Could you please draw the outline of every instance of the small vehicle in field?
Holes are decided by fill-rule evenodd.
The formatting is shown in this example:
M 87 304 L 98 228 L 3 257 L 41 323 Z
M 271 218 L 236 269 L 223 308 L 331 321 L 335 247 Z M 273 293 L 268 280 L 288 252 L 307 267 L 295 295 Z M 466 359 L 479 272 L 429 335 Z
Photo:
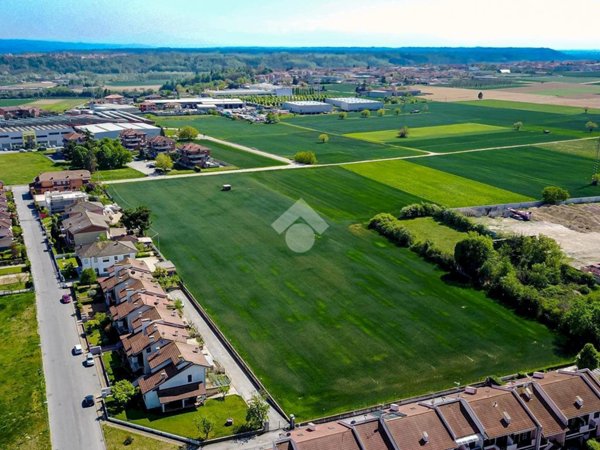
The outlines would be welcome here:
M 61 298 L 61 303 L 66 304 L 71 302 L 71 296 L 68 294 L 63 294 Z

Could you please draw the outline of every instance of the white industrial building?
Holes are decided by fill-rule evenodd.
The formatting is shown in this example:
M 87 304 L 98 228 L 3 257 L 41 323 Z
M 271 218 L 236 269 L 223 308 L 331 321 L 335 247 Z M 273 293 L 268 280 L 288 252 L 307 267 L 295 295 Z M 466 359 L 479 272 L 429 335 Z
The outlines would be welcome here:
M 20 126 L 14 126 L 0 127 L 0 150 L 13 150 L 25 148 L 34 148 L 38 146 L 55 147 L 62 146 L 63 136 L 73 131 L 72 127 L 65 125 L 60 125 L 42 125 Z
M 203 111 L 211 109 L 235 109 L 242 108 L 245 104 L 242 100 L 235 98 L 222 98 L 218 99 L 207 97 L 197 97 L 195 98 L 165 99 L 154 99 L 144 101 L 140 106 L 141 112 L 161 110 L 174 110 L 183 109 Z
M 331 112 L 333 108 L 331 104 L 326 103 L 318 101 L 290 101 L 282 103 L 282 109 L 287 110 L 293 113 L 302 114 L 315 114 L 326 113 Z
M 147 138 L 151 138 L 160 135 L 160 128 L 149 124 L 140 122 L 136 123 L 116 123 L 106 122 L 108 123 L 103 123 L 87 125 L 81 125 L 73 127 L 80 132 L 89 132 L 94 139 L 108 138 L 113 139 L 119 138 L 121 132 L 130 129 L 145 133 Z
M 337 107 L 344 111 L 352 111 L 373 110 L 377 110 L 383 108 L 384 104 L 380 101 L 366 99 L 362 98 L 348 97 L 342 98 L 328 98 L 324 101 L 329 104 Z

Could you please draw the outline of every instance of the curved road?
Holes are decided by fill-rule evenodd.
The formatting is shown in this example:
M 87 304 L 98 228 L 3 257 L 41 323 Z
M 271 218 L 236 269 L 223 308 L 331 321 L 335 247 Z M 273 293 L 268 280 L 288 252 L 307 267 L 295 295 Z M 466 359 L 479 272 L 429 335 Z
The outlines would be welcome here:
M 105 450 L 105 445 L 96 407 L 82 408 L 82 399 L 89 394 L 99 395 L 101 387 L 96 367 L 83 367 L 84 355 L 75 356 L 71 354 L 72 347 L 80 341 L 76 325 L 74 304 L 60 304 L 61 295 L 70 291 L 62 288 L 60 283 L 39 222 L 27 186 L 14 186 L 13 191 L 31 267 L 36 293 L 37 316 L 41 345 L 52 446 L 53 450 Z

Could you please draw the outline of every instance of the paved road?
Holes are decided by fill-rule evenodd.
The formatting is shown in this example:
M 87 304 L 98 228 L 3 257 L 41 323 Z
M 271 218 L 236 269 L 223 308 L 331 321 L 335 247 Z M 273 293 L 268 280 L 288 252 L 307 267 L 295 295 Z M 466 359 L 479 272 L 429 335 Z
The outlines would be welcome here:
M 72 346 L 80 342 L 76 327 L 74 304 L 61 304 L 59 300 L 68 290 L 62 289 L 56 275 L 51 256 L 47 250 L 40 224 L 36 219 L 32 201 L 25 186 L 15 186 L 13 190 L 29 258 L 31 262 L 31 269 L 36 291 L 37 314 L 42 351 L 52 446 L 53 450 L 103 450 L 105 446 L 95 407 L 83 408 L 82 401 L 86 394 L 100 394 L 100 381 L 95 367 L 87 368 L 83 366 L 83 356 L 72 356 L 71 351 Z

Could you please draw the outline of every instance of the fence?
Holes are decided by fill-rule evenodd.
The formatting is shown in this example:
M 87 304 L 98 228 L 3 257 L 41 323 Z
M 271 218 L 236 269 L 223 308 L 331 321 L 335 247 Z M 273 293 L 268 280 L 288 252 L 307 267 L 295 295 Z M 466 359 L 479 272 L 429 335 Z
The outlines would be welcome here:
M 496 213 L 501 213 L 509 209 L 529 208 L 540 207 L 546 205 L 543 201 L 533 201 L 529 202 L 525 202 L 502 204 L 455 208 L 455 210 L 460 212 L 468 216 L 475 216 L 490 215 Z M 588 197 L 570 198 L 563 202 L 559 203 L 559 205 L 595 203 L 600 202 L 600 196 Z
M 34 290 L 33 288 L 25 288 L 27 289 L 11 290 L 4 290 L 0 291 L 0 296 L 4 296 L 16 294 L 31 292 L 35 291 Z

